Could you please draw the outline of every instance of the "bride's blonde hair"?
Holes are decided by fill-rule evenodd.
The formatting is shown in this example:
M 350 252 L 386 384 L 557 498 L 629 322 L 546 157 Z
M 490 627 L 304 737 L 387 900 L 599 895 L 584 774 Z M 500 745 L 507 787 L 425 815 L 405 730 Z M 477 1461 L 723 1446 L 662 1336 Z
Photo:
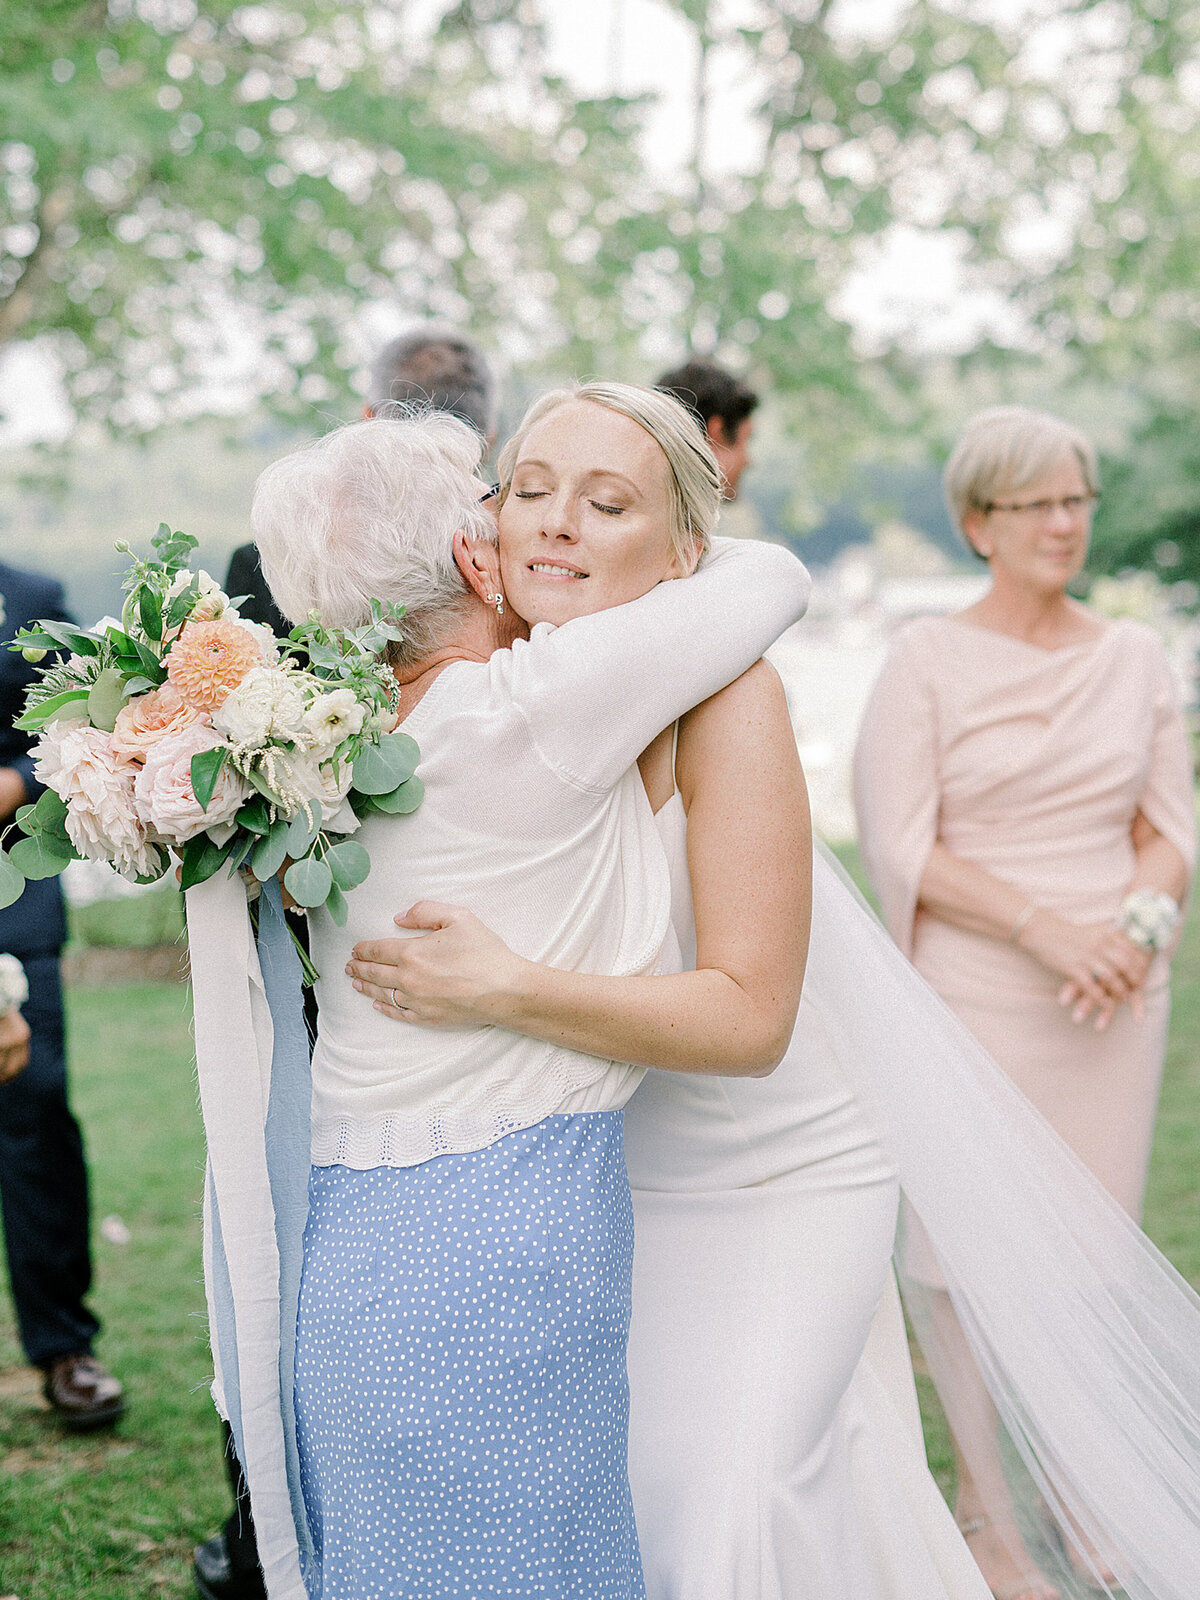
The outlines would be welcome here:
M 573 401 L 588 401 L 624 415 L 644 429 L 662 449 L 670 470 L 669 485 L 671 517 L 670 540 L 673 553 L 684 572 L 691 572 L 708 547 L 723 499 L 723 484 L 716 458 L 694 414 L 674 397 L 655 389 L 618 382 L 590 381 L 550 391 L 533 402 L 498 457 L 501 505 L 507 496 L 521 449 L 530 429 L 559 407 Z

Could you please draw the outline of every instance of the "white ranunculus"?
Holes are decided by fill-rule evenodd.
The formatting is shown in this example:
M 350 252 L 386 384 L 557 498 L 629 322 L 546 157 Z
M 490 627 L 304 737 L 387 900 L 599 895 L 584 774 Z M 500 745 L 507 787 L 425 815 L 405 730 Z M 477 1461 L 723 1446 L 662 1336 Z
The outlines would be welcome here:
M 315 754 L 324 755 L 331 753 L 344 741 L 360 732 L 366 717 L 366 711 L 349 687 L 318 694 L 308 707 L 303 719 L 305 732 L 302 742 Z
M 200 807 L 191 785 L 191 763 L 193 756 L 225 744 L 212 728 L 199 721 L 158 741 L 150 748 L 135 781 L 134 803 L 145 828 L 166 842 L 178 845 L 207 830 L 218 844 L 226 843 L 234 831 L 233 818 L 251 792 L 250 786 L 226 760 L 218 776 L 207 808 Z
M 352 783 L 353 776 L 351 764 L 343 761 L 339 766 L 328 760 L 322 761 L 318 752 L 304 752 L 296 751 L 284 757 L 290 768 L 289 776 L 296 791 L 306 799 L 319 801 L 322 809 L 322 826 L 331 832 L 350 833 L 358 828 L 359 820 L 346 798 Z
M 138 768 L 113 753 L 108 733 L 94 727 L 85 719 L 56 719 L 44 727 L 35 750 L 37 779 L 56 792 L 67 805 L 66 832 L 76 850 L 85 858 L 109 862 L 126 877 L 146 876 L 159 864 L 134 799 L 134 781 Z
M 305 719 L 312 680 L 309 676 L 272 667 L 253 668 L 213 714 L 213 725 L 236 746 L 257 750 L 273 742 L 304 743 L 306 738 Z

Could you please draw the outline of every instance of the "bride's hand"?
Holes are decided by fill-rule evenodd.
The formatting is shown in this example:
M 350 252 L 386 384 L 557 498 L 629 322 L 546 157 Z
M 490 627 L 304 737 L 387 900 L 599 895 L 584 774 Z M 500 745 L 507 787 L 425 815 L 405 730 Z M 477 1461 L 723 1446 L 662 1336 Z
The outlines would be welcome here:
M 425 937 L 364 941 L 355 946 L 346 970 L 358 991 L 374 1001 L 376 1009 L 394 1019 L 430 1027 L 474 1026 L 500 1022 L 505 999 L 516 992 L 525 962 L 468 910 L 432 902 L 420 902 L 394 921 L 399 927 L 422 931 Z

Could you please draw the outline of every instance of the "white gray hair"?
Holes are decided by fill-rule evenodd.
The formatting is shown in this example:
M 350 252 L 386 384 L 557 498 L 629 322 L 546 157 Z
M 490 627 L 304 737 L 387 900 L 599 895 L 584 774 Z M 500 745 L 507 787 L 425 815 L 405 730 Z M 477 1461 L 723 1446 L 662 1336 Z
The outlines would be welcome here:
M 723 501 L 723 482 L 716 458 L 704 433 L 697 427 L 695 414 L 676 398 L 656 389 L 618 382 L 591 381 L 552 391 L 533 402 L 498 458 L 501 500 L 507 497 L 520 451 L 531 428 L 561 406 L 574 401 L 587 401 L 624 415 L 644 429 L 662 449 L 670 469 L 669 487 L 671 520 L 670 537 L 672 549 L 683 571 L 690 572 L 708 547 Z
M 988 511 L 996 500 L 1021 490 L 1046 471 L 1073 457 L 1079 467 L 1088 493 L 1094 496 L 1098 490 L 1098 467 L 1095 447 L 1081 431 L 1053 415 L 1022 406 L 1012 405 L 989 408 L 969 419 L 945 467 L 943 478 L 944 492 L 951 519 L 973 553 L 978 554 L 963 530 L 963 520 L 969 510 Z
M 495 525 L 480 503 L 478 469 L 483 448 L 479 435 L 468 424 L 439 411 L 415 410 L 406 415 L 346 425 L 275 462 L 259 476 L 252 499 L 251 524 L 266 579 L 281 610 L 295 622 L 315 611 L 330 627 L 357 627 L 369 620 L 371 598 L 405 606 L 404 641 L 388 653 L 394 664 L 408 666 L 424 658 L 443 641 L 468 604 L 469 591 L 453 557 L 453 538 L 460 528 L 474 538 L 494 542 Z

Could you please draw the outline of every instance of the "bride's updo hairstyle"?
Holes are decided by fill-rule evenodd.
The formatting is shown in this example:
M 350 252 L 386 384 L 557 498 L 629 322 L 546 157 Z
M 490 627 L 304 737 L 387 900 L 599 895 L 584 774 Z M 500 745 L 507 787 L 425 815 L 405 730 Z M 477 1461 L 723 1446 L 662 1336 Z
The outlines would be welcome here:
M 677 399 L 658 390 L 624 383 L 593 381 L 551 391 L 533 403 L 499 455 L 500 503 L 507 497 L 522 446 L 532 428 L 560 406 L 579 400 L 593 403 L 626 416 L 643 428 L 661 448 L 670 468 L 671 546 L 683 572 L 691 572 L 706 551 L 718 518 L 723 497 L 723 484 L 716 458 L 694 414 Z
M 495 542 L 494 522 L 480 504 L 478 471 L 484 443 L 474 429 L 447 413 L 416 409 L 402 416 L 346 425 L 271 464 L 256 481 L 250 522 L 266 579 L 280 609 L 295 622 L 315 611 L 329 627 L 357 627 L 368 621 L 371 598 L 406 606 L 404 641 L 388 650 L 393 665 L 410 666 L 437 648 L 469 603 L 469 592 L 453 558 L 453 537 L 460 528 L 474 538 Z

